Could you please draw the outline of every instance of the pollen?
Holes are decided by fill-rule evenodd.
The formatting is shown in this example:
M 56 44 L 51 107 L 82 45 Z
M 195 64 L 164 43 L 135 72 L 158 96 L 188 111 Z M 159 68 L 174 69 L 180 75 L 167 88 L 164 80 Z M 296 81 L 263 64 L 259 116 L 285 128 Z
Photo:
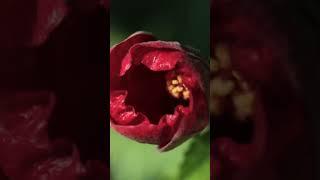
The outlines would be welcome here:
M 179 81 L 177 80 L 172 80 L 171 84 L 172 83 L 174 85 L 178 85 L 179 83 Z
M 231 93 L 234 89 L 235 87 L 235 83 L 233 81 L 229 80 L 225 80 L 219 77 L 217 77 L 212 80 L 211 79 L 210 86 L 210 90 L 212 94 L 217 96 L 219 97 L 226 96 Z
M 214 57 L 211 61 L 210 68 L 212 75 L 210 82 L 210 113 L 215 116 L 219 116 L 225 113 L 231 113 L 236 120 L 242 122 L 249 120 L 254 114 L 255 108 L 255 101 L 256 95 L 254 90 L 240 73 L 233 69 L 231 61 L 231 49 L 227 45 L 223 44 L 217 44 L 214 50 Z M 258 58 L 256 53 L 252 59 Z
M 189 90 L 183 83 L 182 77 L 179 75 L 174 79 L 168 80 L 167 83 L 167 89 L 170 94 L 174 97 L 178 99 L 181 98 L 185 99 L 183 100 L 188 100 L 190 97 L 190 92 Z

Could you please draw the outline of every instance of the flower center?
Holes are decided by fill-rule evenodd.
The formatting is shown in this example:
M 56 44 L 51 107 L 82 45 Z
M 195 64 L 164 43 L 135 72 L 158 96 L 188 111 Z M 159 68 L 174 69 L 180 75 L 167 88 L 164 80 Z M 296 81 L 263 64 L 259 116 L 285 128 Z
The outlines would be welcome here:
M 229 51 L 226 45 L 220 45 L 222 44 L 216 46 L 214 53 L 214 57 L 211 61 L 210 66 L 211 73 L 210 90 L 211 103 L 210 104 L 210 112 L 211 116 L 215 121 L 216 129 L 216 136 L 225 136 L 230 137 L 234 139 L 243 139 L 238 142 L 241 143 L 248 143 L 252 137 L 253 126 L 252 115 L 254 111 L 255 92 L 250 88 L 248 83 L 242 78 L 240 74 L 232 69 L 231 64 L 231 59 Z M 242 138 L 241 136 L 246 136 Z
M 187 87 L 183 84 L 182 77 L 179 75 L 172 79 L 167 81 L 167 89 L 170 94 L 174 97 L 178 99 L 181 98 L 185 99 L 183 100 L 188 100 L 190 97 L 190 92 Z
M 140 65 L 131 67 L 122 80 L 122 89 L 128 90 L 128 96 L 126 100 L 126 104 L 134 107 L 136 112 L 140 112 L 147 116 L 152 124 L 158 124 L 160 119 L 167 114 L 173 114 L 177 105 L 188 106 L 189 101 L 179 98 L 184 96 L 187 97 L 186 90 L 187 89 L 183 89 L 180 93 L 180 88 L 185 86 L 181 83 L 175 84 L 176 82 L 175 80 L 173 86 L 176 90 L 171 89 L 168 94 L 167 77 L 168 71 L 161 71 L 159 72 L 150 70 L 149 68 L 143 65 Z M 179 82 L 178 78 L 175 79 Z M 170 82 L 172 83 L 173 78 Z

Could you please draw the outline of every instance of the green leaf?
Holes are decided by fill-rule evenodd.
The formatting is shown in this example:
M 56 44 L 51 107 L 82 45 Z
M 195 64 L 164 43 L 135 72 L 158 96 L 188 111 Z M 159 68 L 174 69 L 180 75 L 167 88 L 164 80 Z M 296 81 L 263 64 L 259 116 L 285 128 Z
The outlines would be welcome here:
M 208 130 L 205 134 L 199 135 L 198 136 L 194 138 L 185 154 L 183 162 L 181 166 L 179 178 L 181 180 L 209 180 L 210 178 L 210 134 Z

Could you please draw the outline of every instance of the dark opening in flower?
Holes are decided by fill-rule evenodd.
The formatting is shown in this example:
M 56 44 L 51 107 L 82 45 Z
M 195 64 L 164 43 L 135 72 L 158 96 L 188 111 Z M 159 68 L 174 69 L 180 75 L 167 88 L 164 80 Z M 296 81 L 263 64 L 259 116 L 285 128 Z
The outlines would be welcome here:
M 133 106 L 137 112 L 140 112 L 144 114 L 149 118 L 150 122 L 154 124 L 158 124 L 161 117 L 165 114 L 174 114 L 174 110 L 176 106 L 181 105 L 187 106 L 188 102 L 180 98 L 179 97 L 178 92 L 173 89 L 169 90 L 170 84 L 168 87 L 167 83 L 171 80 L 167 80 L 166 76 L 168 72 L 155 72 L 149 69 L 143 65 L 137 65 L 139 66 L 132 67 L 124 76 L 122 83 L 123 89 L 127 89 L 128 95 L 126 100 L 126 104 Z

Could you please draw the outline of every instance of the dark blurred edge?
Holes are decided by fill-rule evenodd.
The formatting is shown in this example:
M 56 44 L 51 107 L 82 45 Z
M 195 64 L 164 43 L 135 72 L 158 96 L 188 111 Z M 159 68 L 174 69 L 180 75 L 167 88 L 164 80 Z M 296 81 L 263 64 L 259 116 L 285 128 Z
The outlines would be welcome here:
M 291 150 L 293 152 L 288 152 L 288 156 L 290 156 L 290 162 L 285 163 L 282 168 L 291 175 L 287 176 L 293 179 L 320 179 L 319 163 L 320 147 L 320 114 L 318 108 L 318 102 L 320 102 L 320 91 L 318 84 L 320 81 L 320 61 L 318 60 L 319 44 L 320 21 L 319 2 L 315 0 L 307 0 L 303 1 L 293 0 L 282 0 L 278 1 L 274 0 L 270 4 L 270 8 L 278 21 L 279 24 L 288 34 L 289 51 L 290 55 L 289 59 L 296 72 L 299 88 L 299 90 L 303 96 L 306 109 L 306 119 L 305 123 L 307 129 L 306 134 L 307 135 L 296 144 L 296 148 Z

